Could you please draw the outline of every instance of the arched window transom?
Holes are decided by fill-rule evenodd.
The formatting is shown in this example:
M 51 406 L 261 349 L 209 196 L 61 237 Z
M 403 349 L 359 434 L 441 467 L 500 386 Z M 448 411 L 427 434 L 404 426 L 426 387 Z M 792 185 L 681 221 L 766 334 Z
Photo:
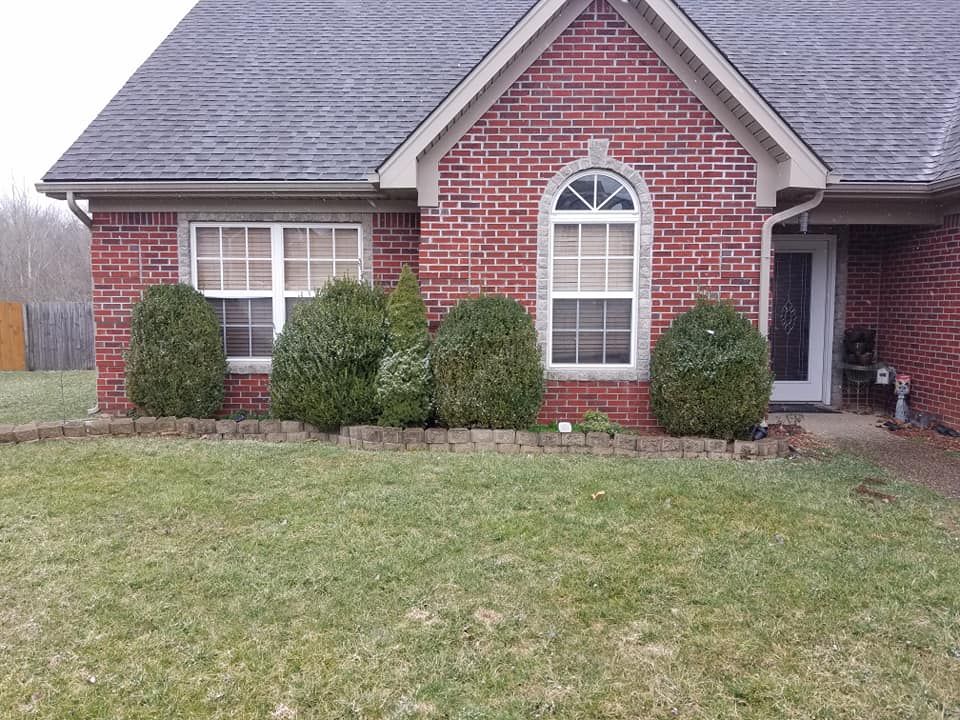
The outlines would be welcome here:
M 571 180 L 563 190 L 559 193 L 555 207 L 555 211 L 566 212 L 610 212 L 635 211 L 636 204 L 632 191 L 628 189 L 624 182 L 612 174 L 591 172 Z
M 552 367 L 629 367 L 635 363 L 637 320 L 638 233 L 640 218 L 637 198 L 627 183 L 618 176 L 608 172 L 593 170 L 572 177 L 558 192 L 551 218 L 551 242 L 549 360 Z

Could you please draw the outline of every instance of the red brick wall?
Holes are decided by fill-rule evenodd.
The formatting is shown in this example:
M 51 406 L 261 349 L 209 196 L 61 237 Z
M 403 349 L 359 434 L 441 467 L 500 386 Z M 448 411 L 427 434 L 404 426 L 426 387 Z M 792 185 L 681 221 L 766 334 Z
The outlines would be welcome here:
M 123 354 L 129 345 L 131 308 L 140 299 L 143 289 L 153 284 L 176 283 L 179 277 L 177 227 L 177 218 L 175 213 L 94 213 L 91 242 L 95 331 L 95 349 L 98 374 L 97 386 L 98 402 L 102 412 L 121 414 L 132 408 L 126 398 Z
M 873 231 L 866 228 L 853 228 L 850 234 L 848 249 L 847 295 L 856 301 L 846 303 L 846 329 L 860 327 L 879 328 L 881 308 L 881 290 L 882 264 L 885 231 L 879 228 Z
M 567 164 L 585 157 L 590 138 L 609 138 L 611 156 L 640 170 L 651 190 L 654 208 L 653 339 L 704 290 L 734 299 L 743 311 L 756 318 L 761 226 L 765 216 L 755 208 L 755 162 L 645 43 L 603 0 L 598 0 L 529 68 L 443 159 L 440 166 L 440 207 L 423 211 L 420 253 L 420 279 L 434 324 L 461 297 L 480 292 L 503 293 L 516 298 L 535 314 L 538 207 L 548 182 Z M 652 426 L 646 384 L 617 382 L 550 382 L 542 420 L 578 418 L 586 410 L 600 408 L 626 426 Z
M 95 213 L 92 234 L 92 253 L 99 406 L 104 413 L 123 414 L 133 408 L 126 398 L 123 353 L 128 347 L 131 308 L 148 285 L 179 282 L 177 219 L 176 213 Z M 373 219 L 374 283 L 392 287 L 404 263 L 417 270 L 419 235 L 419 216 L 414 213 L 379 213 Z M 225 414 L 243 410 L 259 413 L 269 410 L 269 375 L 231 375 L 226 382 Z
M 418 272 L 420 232 L 420 217 L 418 213 L 379 213 L 374 215 L 372 239 L 373 249 L 373 280 L 375 284 L 391 289 L 395 285 L 404 264 L 409 265 L 414 272 Z
M 227 377 L 225 389 L 226 393 L 223 411 L 223 415 L 228 415 L 241 411 L 257 414 L 268 412 L 270 407 L 270 376 L 266 374 L 232 374 Z
M 878 305 L 874 320 L 862 323 L 878 329 L 878 345 L 881 361 L 894 365 L 898 371 L 913 376 L 913 386 L 910 401 L 914 408 L 942 415 L 950 423 L 960 426 L 960 216 L 951 216 L 941 228 L 856 228 L 852 235 L 873 250 L 855 258 L 851 253 L 849 273 L 854 277 L 867 274 L 871 280 L 879 276 L 875 286 L 868 283 L 850 283 L 848 291 L 848 328 L 856 325 L 863 314 L 859 306 L 870 307 L 875 301 Z

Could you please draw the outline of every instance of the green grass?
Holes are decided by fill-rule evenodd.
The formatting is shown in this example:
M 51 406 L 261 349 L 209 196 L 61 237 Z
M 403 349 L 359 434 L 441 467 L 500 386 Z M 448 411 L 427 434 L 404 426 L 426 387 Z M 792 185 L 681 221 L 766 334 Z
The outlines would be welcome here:
M 53 421 L 85 418 L 88 410 L 96 404 L 96 373 L 92 371 L 69 371 L 65 372 L 0 372 L 0 424 L 19 424 L 35 421 Z
M 878 470 L 846 456 L 756 464 L 549 457 L 366 454 L 318 446 L 164 441 L 103 441 L 0 448 L 0 717 L 63 718 L 957 718 L 960 708 L 960 585 L 960 509 L 924 491 L 894 484 L 882 488 L 900 496 L 892 505 L 860 499 L 850 490 Z

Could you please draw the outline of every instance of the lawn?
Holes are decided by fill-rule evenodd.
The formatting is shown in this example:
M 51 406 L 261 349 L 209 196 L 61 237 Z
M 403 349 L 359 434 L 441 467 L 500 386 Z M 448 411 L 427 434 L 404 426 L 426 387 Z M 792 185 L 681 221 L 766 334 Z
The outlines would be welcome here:
M 320 446 L 110 440 L 0 448 L 0 716 L 43 718 L 942 718 L 960 717 L 960 508 L 921 490 L 892 484 L 880 488 L 899 497 L 890 504 L 856 496 L 851 489 L 877 471 L 848 456 L 757 464 L 483 455 L 367 454 Z
M 85 418 L 88 410 L 96 404 L 96 373 L 92 371 L 68 371 L 64 372 L 0 372 L 0 424 L 20 424 L 32 421 L 53 421 Z

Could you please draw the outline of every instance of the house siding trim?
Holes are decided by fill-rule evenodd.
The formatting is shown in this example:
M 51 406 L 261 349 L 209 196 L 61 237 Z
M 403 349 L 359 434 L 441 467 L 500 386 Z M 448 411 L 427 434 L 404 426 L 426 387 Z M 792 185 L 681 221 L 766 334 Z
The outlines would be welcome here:
M 641 174 L 634 168 L 608 155 L 610 140 L 597 138 L 589 141 L 587 156 L 563 167 L 548 183 L 540 202 L 538 226 L 536 328 L 546 378 L 552 380 L 648 380 L 650 375 L 650 355 L 654 213 L 650 191 Z M 640 219 L 637 241 L 637 280 L 635 300 L 637 307 L 634 362 L 632 367 L 562 367 L 550 367 L 549 349 L 550 288 L 550 246 L 553 209 L 557 194 L 575 174 L 589 170 L 606 170 L 617 174 L 631 185 L 639 201 Z

